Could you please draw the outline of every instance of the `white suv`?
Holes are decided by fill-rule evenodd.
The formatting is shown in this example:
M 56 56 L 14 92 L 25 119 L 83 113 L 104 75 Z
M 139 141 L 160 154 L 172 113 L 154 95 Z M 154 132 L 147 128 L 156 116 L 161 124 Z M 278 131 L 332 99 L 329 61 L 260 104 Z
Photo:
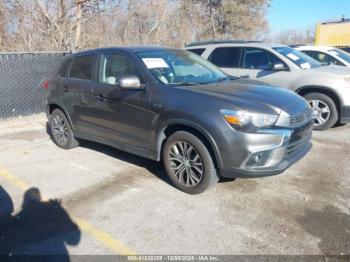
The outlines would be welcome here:
M 306 99 L 313 111 L 313 115 L 315 122 L 315 129 L 322 130 L 332 127 L 337 123 L 341 123 L 350 122 L 350 69 L 342 66 L 324 66 L 320 63 L 309 56 L 297 50 L 285 45 L 264 43 L 251 41 L 209 41 L 189 44 L 185 49 L 200 55 L 220 67 L 226 74 L 242 78 L 248 78 L 262 81 L 271 85 L 287 88 L 293 90 Z
M 325 46 L 298 46 L 294 48 L 308 55 L 323 64 L 330 65 L 330 64 L 342 66 L 350 67 L 350 54 L 342 50 L 333 47 Z

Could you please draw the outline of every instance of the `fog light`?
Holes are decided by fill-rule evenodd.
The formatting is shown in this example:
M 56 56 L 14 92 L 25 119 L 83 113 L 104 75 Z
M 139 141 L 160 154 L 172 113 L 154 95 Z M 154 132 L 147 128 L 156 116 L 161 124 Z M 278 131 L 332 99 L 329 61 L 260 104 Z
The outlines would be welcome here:
M 264 166 L 267 164 L 270 159 L 272 151 L 270 149 L 269 151 L 265 151 L 254 153 L 252 153 L 249 159 L 246 164 L 248 166 L 256 167 L 257 166 Z

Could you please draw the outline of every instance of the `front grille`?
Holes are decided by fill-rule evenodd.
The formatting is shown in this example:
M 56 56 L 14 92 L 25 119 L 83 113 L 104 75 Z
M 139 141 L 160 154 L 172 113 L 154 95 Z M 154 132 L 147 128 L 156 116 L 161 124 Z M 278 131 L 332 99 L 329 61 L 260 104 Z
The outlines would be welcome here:
M 311 136 L 311 132 L 307 133 L 304 133 L 304 137 L 301 138 L 296 141 L 291 143 L 286 147 L 285 156 L 286 159 L 290 157 L 295 153 L 305 146 L 310 143 Z
M 290 125 L 293 126 L 297 126 L 297 125 L 306 123 L 306 113 L 304 113 L 297 116 L 293 117 L 290 117 Z
M 282 113 L 279 118 L 276 124 L 276 126 L 287 127 L 291 128 L 295 128 L 300 127 L 308 123 L 312 120 L 312 114 L 311 110 L 308 109 L 302 113 L 295 116 L 291 116 Z
M 286 153 L 286 157 L 290 156 L 291 155 L 299 148 L 304 144 L 302 143 L 294 143 L 296 144 L 289 145 L 286 150 L 285 155 Z

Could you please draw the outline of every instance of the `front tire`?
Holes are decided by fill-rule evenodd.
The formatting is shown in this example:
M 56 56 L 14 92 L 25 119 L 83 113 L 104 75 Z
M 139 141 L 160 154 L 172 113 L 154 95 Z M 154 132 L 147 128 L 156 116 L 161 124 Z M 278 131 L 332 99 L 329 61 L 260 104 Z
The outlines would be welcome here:
M 69 122 L 67 118 L 63 112 L 59 109 L 55 109 L 50 116 L 49 121 L 50 127 L 51 137 L 55 144 L 64 149 L 69 149 L 79 146 L 78 141 L 74 138 L 73 131 Z
M 338 111 L 335 103 L 332 98 L 322 93 L 309 93 L 303 97 L 307 100 L 310 107 L 313 112 L 314 124 L 314 130 L 325 130 L 332 127 L 337 123 L 338 119 Z
M 184 131 L 178 131 L 171 135 L 166 141 L 163 150 L 163 161 L 165 169 L 169 177 L 175 186 L 182 191 L 189 194 L 198 194 L 203 192 L 211 186 L 217 183 L 218 178 L 213 160 L 205 144 L 198 138 L 192 134 Z

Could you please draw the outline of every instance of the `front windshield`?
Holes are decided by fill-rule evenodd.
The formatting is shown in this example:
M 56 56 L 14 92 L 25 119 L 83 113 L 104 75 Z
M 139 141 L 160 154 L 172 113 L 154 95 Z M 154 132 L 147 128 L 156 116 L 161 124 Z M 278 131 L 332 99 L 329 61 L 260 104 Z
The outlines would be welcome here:
M 292 62 L 299 67 L 303 69 L 307 69 L 322 66 L 319 62 L 305 54 L 301 52 L 290 47 L 274 47 L 273 49 L 284 56 Z
M 330 51 L 329 49 L 329 54 L 333 55 L 340 58 L 349 63 L 350 63 L 350 54 L 344 51 L 337 49 L 331 49 Z
M 153 75 L 161 82 L 167 85 L 198 85 L 216 82 L 229 79 L 220 69 L 201 57 L 188 51 L 172 49 L 165 49 L 161 50 L 157 50 L 137 52 L 137 56 L 140 57 L 143 62 Z

